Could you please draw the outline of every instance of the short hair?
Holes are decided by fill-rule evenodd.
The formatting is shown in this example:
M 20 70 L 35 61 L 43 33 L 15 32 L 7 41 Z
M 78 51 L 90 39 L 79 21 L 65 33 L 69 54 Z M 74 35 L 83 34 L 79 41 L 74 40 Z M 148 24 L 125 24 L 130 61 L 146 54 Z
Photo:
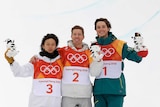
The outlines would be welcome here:
M 96 19 L 95 24 L 95 29 L 96 31 L 96 26 L 97 22 L 101 21 L 105 22 L 108 28 L 111 28 L 111 25 L 109 21 L 105 18 L 98 18 L 100 19 Z
M 54 34 L 48 34 L 44 36 L 41 43 L 41 50 L 43 50 L 42 46 L 43 46 L 46 40 L 51 38 L 51 39 L 55 40 L 56 44 L 57 47 L 59 42 L 59 41 L 58 37 Z
M 83 27 L 79 26 L 80 25 L 75 25 L 73 28 L 72 26 L 71 33 L 73 33 L 73 30 L 76 29 L 80 29 L 81 30 L 83 35 L 84 35 L 84 31 Z

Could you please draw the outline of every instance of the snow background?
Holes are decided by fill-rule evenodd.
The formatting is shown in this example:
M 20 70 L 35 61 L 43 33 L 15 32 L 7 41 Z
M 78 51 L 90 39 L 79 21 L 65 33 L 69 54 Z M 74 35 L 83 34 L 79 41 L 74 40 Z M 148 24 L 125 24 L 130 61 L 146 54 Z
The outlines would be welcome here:
M 66 41 L 70 39 L 71 32 L 71 28 L 75 25 L 79 25 L 85 28 L 85 38 L 84 42 L 88 43 L 90 45 L 91 41 L 95 40 L 96 33 L 94 29 L 94 22 L 97 18 L 104 17 L 108 19 L 111 23 L 112 28 L 111 30 L 115 36 L 127 42 L 129 46 L 133 47 L 134 46 L 132 38 L 135 32 L 140 32 L 144 39 L 144 44 L 148 47 L 149 51 L 147 58 L 144 58 L 140 64 L 126 60 L 125 61 L 125 68 L 124 73 L 126 78 L 127 90 L 127 95 L 124 101 L 124 107 L 160 107 L 159 101 L 160 91 L 160 80 L 159 65 L 160 63 L 159 58 L 160 52 L 157 47 L 159 46 L 158 44 L 160 33 L 160 1 L 158 0 L 92 0 L 26 0 L 0 0 L 0 11 L 1 15 L 0 20 L 0 65 L 1 69 L 0 88 L 0 107 L 8 107 L 11 105 L 14 107 L 27 107 L 28 103 L 29 95 L 31 90 L 32 84 L 32 78 L 15 78 L 12 73 L 8 64 L 4 57 L 4 53 L 6 49 L 6 45 L 4 40 L 8 38 L 14 39 L 18 50 L 20 51 L 15 58 L 22 65 L 28 62 L 33 55 L 37 54 L 40 50 L 40 44 L 43 36 L 49 33 L 53 33 L 58 36 L 60 41 L 59 46 L 66 46 Z

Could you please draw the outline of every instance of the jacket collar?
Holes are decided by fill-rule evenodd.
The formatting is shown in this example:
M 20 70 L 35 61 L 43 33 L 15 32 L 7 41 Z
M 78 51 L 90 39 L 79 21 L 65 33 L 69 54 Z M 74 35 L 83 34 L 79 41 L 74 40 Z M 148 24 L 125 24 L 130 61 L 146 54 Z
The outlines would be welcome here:
M 72 40 L 68 40 L 70 41 L 67 41 L 68 46 L 74 50 L 80 52 L 86 50 L 90 49 L 89 48 L 87 44 L 83 42 L 82 41 L 82 46 L 84 46 L 80 49 L 77 49 L 74 45 Z

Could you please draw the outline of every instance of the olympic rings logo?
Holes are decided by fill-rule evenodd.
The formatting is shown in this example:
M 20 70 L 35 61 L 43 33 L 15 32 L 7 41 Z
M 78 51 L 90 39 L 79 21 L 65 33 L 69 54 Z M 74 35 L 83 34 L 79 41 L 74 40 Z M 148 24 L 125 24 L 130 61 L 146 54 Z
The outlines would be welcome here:
M 43 65 L 40 67 L 40 71 L 44 73 L 46 75 L 50 75 L 48 74 L 56 75 L 59 71 L 60 73 L 60 67 L 56 65 L 57 66 L 47 65 L 49 66 Z
M 84 54 L 81 55 L 77 53 L 75 54 L 70 53 L 67 55 L 67 59 L 71 62 L 74 63 L 79 62 L 77 63 L 82 63 L 86 61 L 87 60 L 87 56 Z
M 104 56 L 109 57 L 115 53 L 115 49 L 113 48 L 107 48 L 109 49 L 105 48 L 102 48 L 102 53 L 103 51 Z

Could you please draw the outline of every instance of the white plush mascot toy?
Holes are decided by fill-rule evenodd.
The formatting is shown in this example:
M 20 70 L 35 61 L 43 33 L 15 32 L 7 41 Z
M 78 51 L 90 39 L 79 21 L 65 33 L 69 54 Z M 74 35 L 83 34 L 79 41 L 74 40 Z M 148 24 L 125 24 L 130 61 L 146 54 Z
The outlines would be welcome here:
M 103 57 L 104 56 L 102 52 L 101 51 L 101 47 L 98 45 L 92 45 L 90 48 L 90 49 L 92 53 L 91 57 L 93 57 L 93 60 L 96 61 L 100 61 Z
M 139 34 L 141 33 L 136 32 L 134 37 L 132 37 L 134 40 L 134 45 L 135 43 L 134 49 L 138 54 L 139 56 L 146 57 L 148 53 L 148 49 L 147 48 L 143 43 L 143 37 Z
M 14 40 L 8 39 L 5 40 L 7 49 L 9 49 L 7 53 L 6 54 L 9 58 L 14 57 L 16 55 L 18 55 L 16 54 L 20 51 L 17 51 L 15 45 Z
M 91 65 L 92 67 L 91 66 L 92 70 L 90 70 L 91 72 L 90 71 L 91 76 L 92 76 L 96 77 L 100 75 L 100 74 L 103 70 L 102 71 L 103 67 L 103 57 L 104 55 L 102 51 L 101 52 L 101 47 L 99 45 L 95 44 L 93 46 L 93 43 L 90 47 L 90 49 L 91 53 L 92 53 L 90 57 L 94 58 L 93 59 L 93 61 Z M 93 65 L 97 64 L 95 65 L 99 67 L 98 68 Z

